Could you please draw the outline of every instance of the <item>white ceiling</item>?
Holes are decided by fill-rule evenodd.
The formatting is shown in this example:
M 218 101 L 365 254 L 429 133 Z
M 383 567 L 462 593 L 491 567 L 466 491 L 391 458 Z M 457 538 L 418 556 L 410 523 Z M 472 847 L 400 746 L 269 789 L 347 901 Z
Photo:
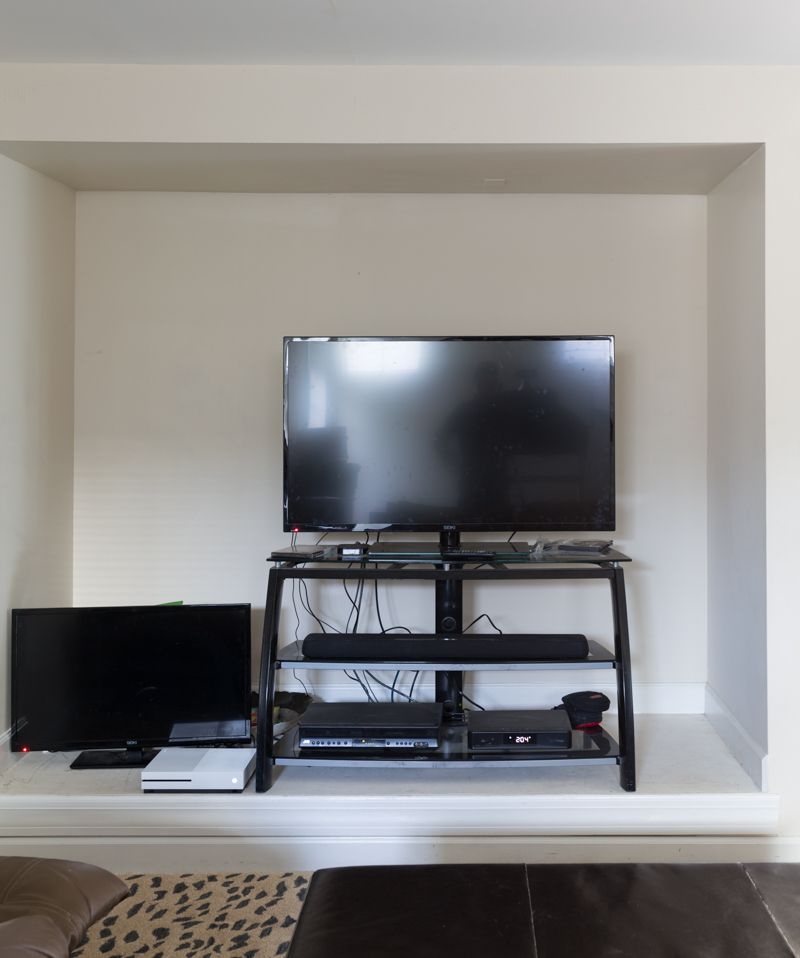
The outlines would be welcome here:
M 706 194 L 757 148 L 755 144 L 529 145 L 368 145 L 219 144 L 0 142 L 0 153 L 79 190 L 138 190 L 243 192 L 506 193 L 603 193 Z
M 800 64 L 800 2 L 796 0 L 0 0 L 0 61 L 211 64 Z

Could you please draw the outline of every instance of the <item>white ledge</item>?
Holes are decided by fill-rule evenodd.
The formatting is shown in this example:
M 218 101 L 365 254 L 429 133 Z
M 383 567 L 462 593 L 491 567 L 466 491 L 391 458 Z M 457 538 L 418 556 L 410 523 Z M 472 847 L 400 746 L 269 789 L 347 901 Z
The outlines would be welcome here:
M 739 794 L 652 795 L 622 792 L 618 795 L 436 796 L 293 798 L 264 795 L 218 796 L 213 795 L 67 796 L 5 796 L 0 799 L 0 839 L 27 836 L 117 836 L 340 837 L 523 836 L 546 835 L 761 835 L 774 833 L 778 825 L 778 796 L 763 793 Z
M 141 793 L 138 770 L 72 771 L 67 767 L 71 756 L 55 753 L 6 756 L 0 776 L 0 843 L 156 839 L 169 843 L 194 838 L 207 841 L 252 842 L 389 843 L 395 846 L 422 841 L 482 841 L 580 836 L 770 836 L 778 831 L 779 796 L 760 791 L 737 763 L 705 717 L 700 715 L 640 716 L 636 720 L 638 789 L 631 793 L 621 790 L 617 766 L 570 766 L 536 769 L 504 768 L 390 769 L 283 767 L 275 770 L 274 786 L 267 793 L 255 794 L 252 782 L 244 794 Z

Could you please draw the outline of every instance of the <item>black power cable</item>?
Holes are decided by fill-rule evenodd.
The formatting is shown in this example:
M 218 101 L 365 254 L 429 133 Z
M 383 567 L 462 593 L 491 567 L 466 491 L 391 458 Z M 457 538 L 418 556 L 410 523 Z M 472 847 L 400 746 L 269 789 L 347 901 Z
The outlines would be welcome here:
M 485 710 L 485 708 L 470 698 L 462 691 L 460 696 L 475 707 L 480 710 Z
M 377 701 L 373 696 L 369 688 L 360 677 L 357 671 L 353 671 L 352 675 L 348 670 L 344 670 L 345 676 L 350 680 L 359 684 L 367 697 L 368 701 L 373 702 Z
M 363 586 L 363 580 L 358 581 L 356 588 L 355 598 L 351 595 L 347 584 L 347 580 L 343 578 L 342 582 L 345 593 L 351 605 L 351 608 L 345 626 L 345 633 L 350 633 L 350 627 L 353 615 L 358 613 L 361 597 L 359 591 L 360 587 Z M 352 568 L 352 563 L 348 563 L 348 568 Z
M 384 688 L 388 689 L 392 694 L 390 701 L 393 701 L 395 693 L 396 694 L 409 701 L 413 701 L 410 695 L 395 688 L 395 682 L 391 685 L 383 681 L 370 671 L 366 671 L 365 674 L 372 680 Z M 395 675 L 400 676 L 399 671 Z
M 292 584 L 291 599 L 294 611 L 295 619 L 295 627 L 294 632 L 295 642 L 299 644 L 299 635 L 300 619 L 297 606 L 296 593 L 296 584 L 297 580 L 292 579 Z M 305 693 L 310 696 L 308 688 L 302 679 L 297 675 L 297 671 L 293 668 L 292 673 L 294 678 L 303 688 Z
M 491 625 L 499 634 L 503 634 L 503 630 L 498 627 L 487 613 L 483 613 L 477 617 L 464 628 L 461 632 L 466 632 L 474 625 L 482 619 L 486 618 Z
M 363 679 L 358 670 L 343 670 L 346 677 L 359 685 L 369 702 L 378 702 L 377 697 L 370 684 L 370 680 L 390 691 L 390 700 L 394 701 L 396 695 L 413 702 L 413 691 L 420 674 L 416 670 L 408 693 L 400 691 L 397 686 L 401 672 L 396 670 L 392 685 L 385 682 L 369 670 L 363 670 Z M 311 605 L 307 582 L 303 579 L 297 580 L 292 579 L 292 600 L 296 619 L 295 638 L 299 641 L 298 633 L 300 622 L 297 601 L 298 596 L 302 607 L 316 622 L 323 632 L 327 634 L 327 629 L 341 634 L 342 631 L 315 613 Z M 351 634 L 357 631 L 362 609 L 365 580 L 359 579 L 354 594 L 350 592 L 346 579 L 342 579 L 342 584 L 351 607 L 344 629 L 344 634 Z M 412 630 L 405 626 L 396 626 L 386 627 L 383 622 L 379 597 L 378 581 L 374 580 L 375 607 L 381 633 L 400 630 L 412 635 Z M 369 530 L 366 530 L 367 544 L 369 541 Z M 299 585 L 295 591 L 295 581 Z M 353 563 L 349 563 L 348 568 L 352 567 Z
M 307 582 L 303 579 L 299 579 L 299 585 L 298 592 L 301 604 L 305 610 L 317 623 L 323 632 L 327 632 L 326 626 L 333 632 L 340 633 L 342 631 L 316 614 L 311 607 Z

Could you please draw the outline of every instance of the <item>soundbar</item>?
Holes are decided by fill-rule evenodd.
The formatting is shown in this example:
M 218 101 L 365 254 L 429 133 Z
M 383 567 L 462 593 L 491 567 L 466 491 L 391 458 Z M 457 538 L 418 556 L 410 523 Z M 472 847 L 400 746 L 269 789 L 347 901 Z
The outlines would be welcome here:
M 303 640 L 302 651 L 305 658 L 318 660 L 349 661 L 425 662 L 436 661 L 529 661 L 586 659 L 589 650 L 586 636 L 582 634 L 551 634 L 443 635 L 427 634 L 399 635 L 359 633 L 346 635 L 321 633 L 311 633 Z

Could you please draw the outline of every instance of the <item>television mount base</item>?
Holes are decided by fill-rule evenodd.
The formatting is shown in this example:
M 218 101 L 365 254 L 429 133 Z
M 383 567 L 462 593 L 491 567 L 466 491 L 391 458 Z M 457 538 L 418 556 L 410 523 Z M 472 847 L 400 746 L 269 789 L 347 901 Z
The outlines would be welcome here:
M 145 768 L 158 753 L 160 749 L 150 748 L 126 748 L 128 749 L 96 750 L 86 750 L 80 753 L 69 766 L 73 769 Z

